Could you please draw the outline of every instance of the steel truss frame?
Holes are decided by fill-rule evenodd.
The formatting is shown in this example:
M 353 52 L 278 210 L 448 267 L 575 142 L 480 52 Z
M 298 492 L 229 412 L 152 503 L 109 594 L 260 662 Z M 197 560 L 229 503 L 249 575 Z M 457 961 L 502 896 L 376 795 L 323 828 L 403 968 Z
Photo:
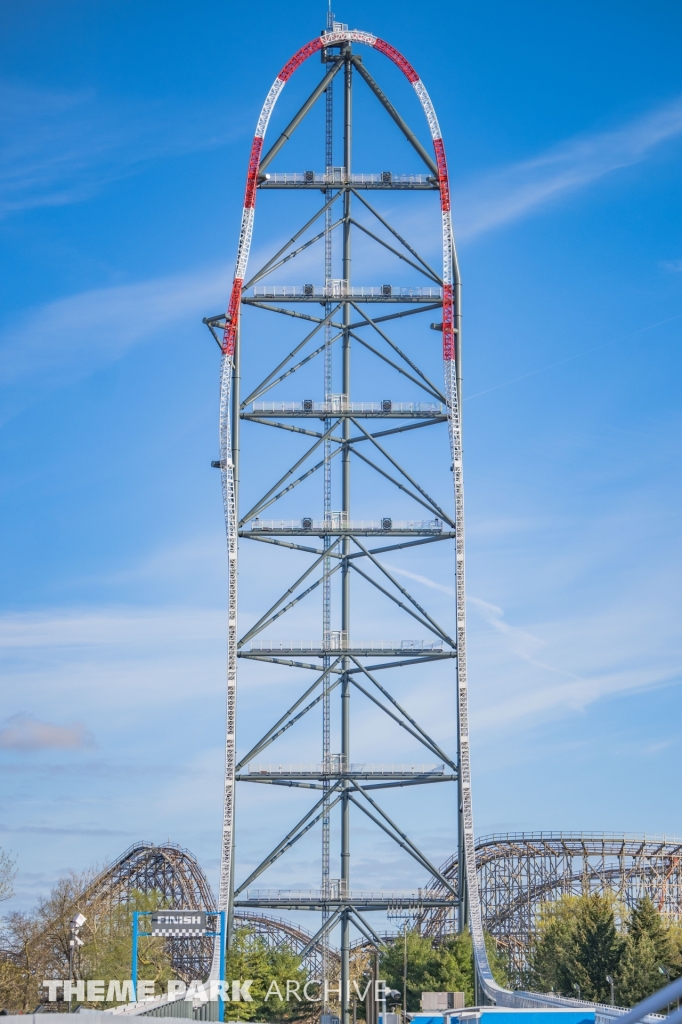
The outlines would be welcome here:
M 311 909 L 322 913 L 322 925 L 314 941 L 326 941 L 330 928 L 340 925 L 342 1024 L 349 1024 L 349 968 L 352 923 L 369 941 L 381 941 L 362 914 L 372 910 L 418 913 L 424 908 L 458 910 L 459 927 L 470 923 L 480 984 L 496 990 L 485 952 L 475 869 L 468 730 L 464 564 L 464 517 L 460 410 L 461 384 L 461 287 L 452 231 L 447 165 L 438 121 L 427 91 L 410 63 L 387 42 L 337 23 L 298 51 L 278 75 L 266 99 L 251 150 L 235 276 L 226 314 L 204 319 L 221 349 L 220 461 L 228 545 L 229 582 L 226 770 L 219 904 L 233 918 L 236 908 Z M 246 879 L 234 885 L 234 788 L 237 781 L 319 790 L 322 795 Z M 445 877 L 379 804 L 370 790 L 437 783 L 456 782 L 458 862 L 466 867 L 455 881 Z M 240 658 L 316 671 L 316 679 L 247 754 L 236 758 L 236 707 L 237 663 Z M 410 855 L 442 890 L 404 894 L 351 891 L 350 807 L 357 809 Z M 352 171 L 353 78 L 359 75 L 427 167 L 426 175 L 357 174 Z M 442 763 L 437 769 L 387 774 L 351 764 L 350 693 L 362 693 Z M 398 702 L 376 674 L 399 666 L 432 664 L 451 658 L 458 727 L 455 751 L 446 752 Z M 241 638 L 237 632 L 237 540 L 256 541 L 314 556 L 307 569 Z M 337 806 L 341 815 L 340 872 L 335 884 L 323 873 L 321 890 L 305 894 L 250 890 L 248 886 Z M 386 552 L 453 540 L 456 628 L 452 637 L 377 557 Z M 329 94 L 338 75 L 343 89 L 343 167 L 327 166 L 324 172 L 268 173 L 267 168 L 323 93 Z M 305 770 L 256 773 L 243 770 L 260 753 L 337 689 L 340 695 L 341 751 L 333 757 L 323 744 L 323 763 Z M 247 511 L 238 507 L 241 423 L 270 427 L 310 438 L 309 447 Z M 311 189 L 323 193 L 324 204 L 250 279 L 246 277 L 258 190 Z M 436 191 L 441 205 L 443 259 L 439 273 L 361 193 L 370 189 Z M 251 307 L 300 320 L 306 328 L 303 339 L 242 399 L 241 389 L 242 308 Z M 445 423 L 449 437 L 454 508 L 446 511 L 379 439 Z M 362 579 L 434 637 L 430 642 L 351 644 L 351 579 L 355 576 Z M 389 519 L 369 526 L 352 522 L 350 489 L 352 461 L 364 464 L 407 496 L 432 519 L 395 528 Z M 317 641 L 267 644 L 254 638 L 318 588 L 327 594 L 333 576 L 340 590 L 340 627 Z M 325 510 L 323 522 L 265 523 L 261 514 L 318 471 L 337 467 L 342 498 L 338 515 Z M 426 117 L 434 147 L 430 155 L 352 49 L 358 42 L 385 54 L 412 83 Z M 353 402 L 350 356 L 359 345 L 427 395 L 430 401 L 398 406 L 387 400 L 375 405 Z M 427 285 L 411 288 L 356 286 L 351 281 L 351 238 L 359 234 L 370 238 L 425 278 Z M 325 402 L 261 402 L 261 397 L 334 344 L 343 350 L 340 394 L 330 394 L 325 380 Z M 336 228 L 342 234 L 340 281 L 330 281 L 326 264 L 324 288 L 257 284 Z M 438 311 L 443 321 L 430 325 L 442 333 L 444 384 L 439 386 L 388 336 L 387 323 L 410 316 L 417 326 L 430 311 Z M 263 155 L 265 134 L 275 102 L 287 80 L 305 59 L 320 51 L 326 70 L 324 77 L 271 148 Z M 375 232 L 352 215 L 355 203 L 374 217 Z M 388 421 L 382 430 L 375 427 L 377 417 Z M 380 226 L 391 235 L 391 242 L 377 232 Z M 362 541 L 380 536 L 378 547 Z

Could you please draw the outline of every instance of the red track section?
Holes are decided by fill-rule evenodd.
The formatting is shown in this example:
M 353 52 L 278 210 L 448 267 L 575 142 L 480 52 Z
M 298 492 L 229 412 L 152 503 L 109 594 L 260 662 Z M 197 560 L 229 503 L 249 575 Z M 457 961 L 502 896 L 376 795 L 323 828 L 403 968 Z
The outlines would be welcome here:
M 418 81 L 419 77 L 412 66 L 392 45 L 381 39 L 377 39 L 374 48 L 383 53 L 395 63 L 406 76 L 411 83 Z
M 298 51 L 283 68 L 278 77 L 281 81 L 286 82 L 300 65 L 309 57 L 320 50 L 323 46 L 322 38 L 318 37 L 307 44 Z
M 367 43 L 386 56 L 400 69 L 415 89 L 429 121 L 438 173 L 442 214 L 449 216 L 451 210 L 447 164 L 444 147 L 433 109 L 427 94 L 415 69 L 395 47 L 380 38 L 365 35 L 360 41 Z M 242 253 L 242 246 L 250 247 L 252 221 L 248 226 L 248 230 L 244 230 L 246 216 L 254 217 L 256 200 L 258 167 L 260 162 L 265 132 L 263 128 L 263 135 L 254 137 L 251 149 L 246 184 L 239 257 L 237 263 L 244 274 L 248 249 Z M 299 49 L 284 66 L 278 76 L 266 104 L 267 111 L 266 124 L 280 90 L 302 63 L 325 47 L 325 38 L 317 37 Z M 449 267 L 444 267 L 443 312 L 443 359 L 450 360 L 455 359 L 453 294 Z M 232 356 L 234 352 L 243 276 L 234 279 L 228 307 L 223 343 L 225 355 Z

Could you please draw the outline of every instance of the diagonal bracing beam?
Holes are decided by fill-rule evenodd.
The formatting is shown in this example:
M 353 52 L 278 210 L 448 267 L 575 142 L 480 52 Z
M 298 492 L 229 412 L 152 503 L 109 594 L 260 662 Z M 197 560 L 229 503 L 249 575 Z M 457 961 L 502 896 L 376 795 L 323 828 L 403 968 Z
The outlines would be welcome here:
M 441 519 L 447 520 L 447 516 L 440 507 L 419 483 L 394 459 L 371 433 L 360 423 L 351 416 L 350 421 L 373 443 L 376 448 L 390 463 L 410 483 L 419 490 L 420 495 L 427 500 L 436 511 Z
M 398 845 L 431 874 L 440 881 L 445 879 L 418 848 L 409 839 L 374 802 L 358 785 L 357 788 L 389 824 L 384 824 L 364 806 L 351 794 L 348 799 L 392 839 Z M 449 882 L 448 887 L 453 894 L 457 896 L 456 892 Z
M 400 259 L 407 263 L 414 269 L 428 278 L 432 280 L 437 284 L 442 285 L 442 279 L 432 272 L 428 271 L 390 245 L 383 239 L 369 230 L 366 226 L 350 217 L 350 223 L 359 229 Z
M 262 393 L 261 389 L 298 353 L 308 341 L 312 339 L 318 331 L 330 321 L 332 316 L 340 309 L 340 304 L 337 304 L 324 319 L 320 320 L 315 327 L 273 370 L 247 397 L 241 404 L 240 408 L 244 408 L 255 399 L 259 393 Z
M 356 303 L 351 302 L 356 311 L 367 318 L 368 325 L 374 329 L 386 343 L 390 345 L 401 357 L 426 383 L 443 403 L 447 404 L 447 400 L 444 394 L 403 351 L 377 326 L 377 320 L 370 317 L 370 315 L 359 308 Z
M 265 156 L 261 160 L 258 171 L 259 176 L 263 174 L 266 168 L 288 140 L 309 111 L 326 89 L 329 84 L 344 64 L 344 60 L 340 58 L 335 61 L 333 66 L 320 82 Z
M 255 283 L 259 280 L 278 269 L 325 236 L 327 230 L 325 229 L 301 245 L 293 251 L 272 264 L 267 270 L 259 274 L 251 283 Z M 332 225 L 332 229 L 337 227 L 345 222 L 345 218 L 341 218 Z
M 295 365 L 287 370 L 277 378 L 273 380 L 265 386 L 254 395 L 254 400 L 261 397 L 261 396 L 301 368 L 326 349 L 326 341 L 324 344 L 306 356 Z M 330 344 L 332 344 L 344 335 L 340 332 L 330 339 Z
M 389 320 L 397 319 L 442 308 L 442 300 L 417 307 L 390 314 L 387 314 L 374 318 L 374 323 L 383 322 Z M 366 318 L 361 321 L 349 325 L 349 329 L 357 329 L 370 323 Z M 361 315 L 365 316 L 364 311 Z
M 374 930 L 360 913 L 355 906 L 350 905 L 349 908 L 355 924 L 359 931 L 364 934 L 368 941 L 378 949 L 384 948 L 384 944 L 380 938 Z
M 441 756 L 433 744 L 408 725 L 375 697 L 358 682 L 354 677 L 350 676 L 350 682 L 373 703 L 390 718 L 394 721 L 433 754 L 437 756 Z
M 357 198 L 401 243 L 442 285 L 442 279 L 440 279 L 434 270 L 402 236 L 397 232 L 393 226 L 378 213 L 360 193 L 353 189 L 352 192 Z
M 261 267 L 251 279 L 243 286 L 242 291 L 246 291 L 254 285 L 272 268 L 272 264 L 287 252 L 287 249 L 300 239 L 301 235 L 320 217 L 334 204 L 341 195 L 341 193 L 334 193 L 331 199 L 326 202 L 324 206 L 315 213 L 290 239 L 289 242 L 280 249 L 265 263 Z
M 335 669 L 341 658 L 337 658 L 330 667 L 323 672 L 319 677 L 255 745 L 251 749 L 241 760 L 236 766 L 236 771 L 240 771 L 263 747 L 270 738 L 277 730 L 296 710 L 300 705 L 314 690 L 317 686 L 324 682 L 325 678 L 329 674 Z
M 353 536 L 353 541 L 398 590 L 405 598 L 411 602 L 414 606 L 431 624 L 433 628 L 450 646 L 455 647 L 455 643 L 439 625 L 405 588 L 401 586 L 389 572 L 357 538 Z
M 350 335 L 358 342 L 401 374 L 414 383 L 428 394 L 434 398 L 441 399 L 440 393 L 430 387 L 426 386 L 417 379 L 370 344 L 354 331 L 349 331 Z
M 413 147 L 423 160 L 434 176 L 438 179 L 438 169 L 436 164 L 412 131 L 367 70 L 361 61 L 356 57 L 351 59 L 356 69 L 379 100 Z
M 338 426 L 339 421 L 337 419 L 332 425 L 296 462 L 250 510 L 246 514 L 239 522 L 239 526 L 242 526 L 266 507 L 267 500 L 310 456 L 323 442 L 325 438 L 331 435 L 333 430 Z M 274 502 L 268 502 L 269 505 Z
M 456 524 L 436 506 L 428 503 L 411 491 L 388 473 L 382 469 L 364 455 L 353 446 L 353 454 L 364 462 L 406 494 L 429 511 L 432 515 L 442 518 L 446 522 L 454 529 Z
M 240 643 L 242 644 L 267 627 L 292 608 L 316 589 L 319 585 L 323 583 L 336 573 L 341 567 L 341 563 L 337 561 L 337 564 L 327 572 L 304 591 L 265 621 L 252 629 Z M 326 553 L 322 552 L 322 559 Z
M 338 922 L 344 911 L 343 908 L 336 910 L 323 924 L 316 934 L 315 934 L 298 954 L 301 959 L 305 957 L 328 933 Z
M 418 724 L 386 689 L 375 679 L 364 665 L 355 657 L 351 655 L 351 660 L 356 664 L 357 670 L 366 676 L 373 684 L 393 705 L 420 734 L 435 754 L 443 760 L 455 771 L 457 771 L 456 765 L 438 745 L 429 734 L 424 731 Z M 372 666 L 376 669 L 379 666 Z
M 259 753 L 276 740 L 301 719 L 324 698 L 324 692 L 319 695 L 295 716 L 291 718 L 280 728 L 260 744 L 254 752 Z M 331 693 L 342 682 L 342 678 L 337 678 L 333 683 L 329 685 L 327 692 Z M 256 756 L 252 751 L 249 756 Z
M 324 811 L 312 818 L 325 801 L 323 796 L 303 817 L 275 848 L 271 851 L 251 874 L 234 892 L 235 897 L 243 891 L 261 874 L 289 849 L 318 822 Z M 331 793 L 339 789 L 340 781 L 331 786 Z M 341 794 L 331 804 L 332 808 L 341 798 Z
M 370 576 L 361 569 L 354 563 L 350 563 L 350 567 L 367 581 L 404 611 L 435 635 L 446 642 L 454 649 L 456 644 L 443 632 L 424 618 L 413 611 Z
M 367 801 L 374 809 L 413 851 L 420 858 L 427 868 L 442 884 L 446 884 L 446 887 L 456 898 L 458 894 L 454 887 L 428 859 L 416 845 L 400 828 L 388 815 L 375 800 L 369 796 L 361 785 L 355 779 L 351 780 L 353 786 Z
M 326 556 L 326 552 L 323 551 L 321 555 L 313 562 L 299 578 L 251 628 L 238 643 L 239 647 L 245 643 L 266 624 L 272 614 L 287 598 L 293 594 L 296 589 L 315 569 Z M 330 546 L 334 547 L 338 546 L 341 538 L 339 538 Z

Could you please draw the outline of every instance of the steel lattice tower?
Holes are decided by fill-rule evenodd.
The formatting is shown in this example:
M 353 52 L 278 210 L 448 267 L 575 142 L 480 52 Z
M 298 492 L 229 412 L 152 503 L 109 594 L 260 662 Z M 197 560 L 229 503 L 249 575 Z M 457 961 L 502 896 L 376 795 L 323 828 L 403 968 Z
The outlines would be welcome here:
M 366 914 L 373 912 L 457 911 L 460 928 L 470 922 L 480 983 L 494 987 L 485 953 L 476 878 L 470 784 L 467 702 L 462 459 L 459 402 L 461 394 L 461 330 L 460 281 L 452 233 L 447 165 L 437 117 L 425 87 L 408 61 L 387 42 L 335 22 L 292 57 L 275 80 L 261 113 L 250 157 L 236 270 L 227 313 L 205 319 L 221 349 L 221 466 L 229 559 L 228 690 L 225 796 L 219 906 L 231 911 L 257 908 L 311 910 L 321 915 L 321 926 L 310 944 L 321 942 L 339 925 L 343 1024 L 348 1024 L 351 926 L 372 942 L 381 942 Z M 318 791 L 320 797 L 247 878 L 234 885 L 234 785 L 257 782 Z M 315 680 L 246 754 L 236 757 L 236 686 L 240 659 L 317 672 Z M 442 814 L 457 826 L 459 878 L 446 878 L 377 800 L 373 790 L 437 783 L 455 783 L 443 788 Z M 237 631 L 237 545 L 246 539 L 313 556 L 304 573 L 240 636 Z M 351 888 L 351 807 L 392 838 L 419 865 L 413 893 L 369 893 Z M 417 153 L 423 172 L 407 174 L 353 167 L 354 78 L 359 78 Z M 441 700 L 457 712 L 457 737 L 447 752 L 397 700 L 383 679 L 388 670 L 420 665 L 420 673 L 440 663 L 451 666 Z M 351 707 L 361 694 L 424 748 L 438 764 L 377 766 L 352 762 Z M 455 627 L 448 630 L 396 578 L 380 556 L 436 543 L 448 553 L 457 596 L 446 613 Z M 284 200 L 294 191 L 324 200 L 288 242 L 247 277 L 257 195 L 275 189 Z M 277 428 L 291 438 L 305 438 L 310 446 L 247 509 L 239 504 L 239 478 L 254 480 L 255 466 L 241 456 L 241 426 Z M 438 272 L 368 199 L 370 192 L 417 195 L 439 207 L 442 270 Z M 249 345 L 250 317 L 256 309 L 303 323 L 303 336 L 286 356 L 262 354 L 276 365 L 242 397 L 241 353 Z M 321 889 L 272 893 L 248 888 L 267 868 L 319 823 L 322 829 Z M 448 432 L 452 502 L 438 502 L 389 447 L 427 427 L 427 437 L 440 426 Z M 352 48 L 361 43 L 388 57 L 410 81 L 425 115 L 434 148 L 430 155 Z M 359 642 L 360 624 L 352 618 L 351 581 L 362 579 L 393 607 L 396 621 L 416 623 L 431 639 Z M 257 767 L 253 759 L 321 702 L 322 761 L 304 766 Z M 267 169 L 323 94 L 326 98 L 323 171 L 272 172 Z M 410 501 L 415 519 L 353 519 L 351 480 L 353 466 L 366 468 Z M 325 69 L 322 79 L 271 148 L 263 154 L 265 134 L 275 103 L 286 82 L 308 57 L 320 53 Z M 352 280 L 352 243 L 369 238 L 418 277 L 409 287 Z M 406 380 L 429 401 L 356 400 L 358 382 L 351 372 L 351 352 L 371 352 L 386 373 L 385 395 L 396 379 Z M 255 639 L 320 587 L 322 597 L 321 638 L 309 643 Z M 322 468 L 321 519 L 301 508 L 297 520 L 263 520 L 262 514 Z M 442 345 L 444 384 L 439 386 L 389 334 L 393 325 L 409 323 L 422 348 Z M 321 354 L 320 397 L 295 401 L 260 399 Z M 321 284 L 277 285 L 271 275 L 322 239 Z M 336 807 L 340 816 L 339 875 L 330 879 L 330 816 Z M 334 84 L 342 129 L 338 144 L 342 165 L 333 165 Z M 340 752 L 332 755 L 329 723 L 337 694 Z M 371 228 L 357 218 L 371 215 Z

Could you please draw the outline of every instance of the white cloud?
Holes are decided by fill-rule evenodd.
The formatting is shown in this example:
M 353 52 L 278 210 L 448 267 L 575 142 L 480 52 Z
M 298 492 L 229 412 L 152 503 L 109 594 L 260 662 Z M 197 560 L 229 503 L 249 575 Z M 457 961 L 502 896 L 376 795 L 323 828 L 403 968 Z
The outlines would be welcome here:
M 206 108 L 177 110 L 160 103 L 136 101 L 134 109 L 99 98 L 91 91 L 51 91 L 4 81 L 0 86 L 0 217 L 27 209 L 73 203 L 87 199 L 109 182 L 129 174 L 150 160 L 179 153 L 210 148 L 236 137 L 233 112 L 228 115 L 224 110 Z
M 542 721 L 559 718 L 569 712 L 581 712 L 602 698 L 668 684 L 679 677 L 680 655 L 675 616 L 671 606 L 666 614 L 652 604 L 644 611 L 632 607 L 629 594 L 616 599 L 600 612 L 578 616 L 571 615 L 537 623 L 531 629 L 515 626 L 506 621 L 504 609 L 493 603 L 469 594 L 466 604 L 471 613 L 469 631 L 471 720 L 473 729 L 485 733 L 507 728 L 513 723 L 516 728 L 531 728 Z M 454 588 L 419 574 L 387 565 L 389 571 L 454 597 Z M 647 591 L 666 593 L 669 584 L 661 580 L 658 585 L 648 584 Z M 481 631 L 481 619 L 488 629 Z
M 190 692 L 193 698 L 222 697 L 225 675 L 226 620 L 223 610 L 212 608 L 181 607 L 121 608 L 103 607 L 0 615 L 0 667 L 7 696 L 5 703 L 6 710 L 58 717 L 64 705 L 77 705 L 86 722 L 101 719 L 96 731 L 110 728 L 127 706 L 129 714 L 140 714 L 149 707 L 186 701 Z
M 229 289 L 230 276 L 226 269 L 213 268 L 175 275 L 134 284 L 95 289 L 54 301 L 29 312 L 4 331 L 0 338 L 0 384 L 12 384 L 27 381 L 33 386 L 54 387 L 79 379 L 120 358 L 133 346 L 148 340 L 160 331 L 177 325 L 180 319 L 192 316 L 200 320 L 213 305 L 218 310 L 225 304 Z
M 82 723 L 73 723 L 69 725 L 61 725 L 41 721 L 30 715 L 19 713 L 9 717 L 6 725 L 0 729 L 0 749 L 15 750 L 26 752 L 41 750 L 67 750 L 82 749 L 93 745 L 93 738 Z
M 137 608 L 105 609 L 91 610 L 52 611 L 0 615 L 0 654 L 22 649 L 30 651 L 61 648 L 82 649 L 91 647 L 112 646 L 166 645 L 170 640 L 198 642 L 223 637 L 225 629 L 224 615 L 221 611 L 191 608 Z
M 671 606 L 666 610 L 658 603 L 641 608 L 626 594 L 617 596 L 603 609 L 559 617 L 535 624 L 528 630 L 511 627 L 503 620 L 501 610 L 486 602 L 470 601 L 493 631 L 481 632 L 474 620 L 469 646 L 476 669 L 472 676 L 472 727 L 483 734 L 516 728 L 533 727 L 545 721 L 559 719 L 568 714 L 582 713 L 601 699 L 671 684 L 680 678 L 680 654 L 675 614 Z M 658 583 L 662 594 L 668 589 L 662 578 Z M 536 656 L 542 649 L 542 660 Z
M 492 172 L 470 184 L 457 186 L 453 190 L 453 213 L 457 237 L 461 240 L 468 240 L 522 218 L 549 203 L 590 185 L 614 171 L 637 164 L 650 157 L 657 146 L 682 134 L 682 97 L 635 119 L 614 130 L 582 135 L 559 144 L 535 157 Z
M 454 597 L 456 594 L 455 588 L 451 586 L 438 583 L 428 577 L 405 570 L 393 565 L 389 565 L 384 563 L 387 569 L 391 572 L 413 580 L 433 589 L 440 591 Z

